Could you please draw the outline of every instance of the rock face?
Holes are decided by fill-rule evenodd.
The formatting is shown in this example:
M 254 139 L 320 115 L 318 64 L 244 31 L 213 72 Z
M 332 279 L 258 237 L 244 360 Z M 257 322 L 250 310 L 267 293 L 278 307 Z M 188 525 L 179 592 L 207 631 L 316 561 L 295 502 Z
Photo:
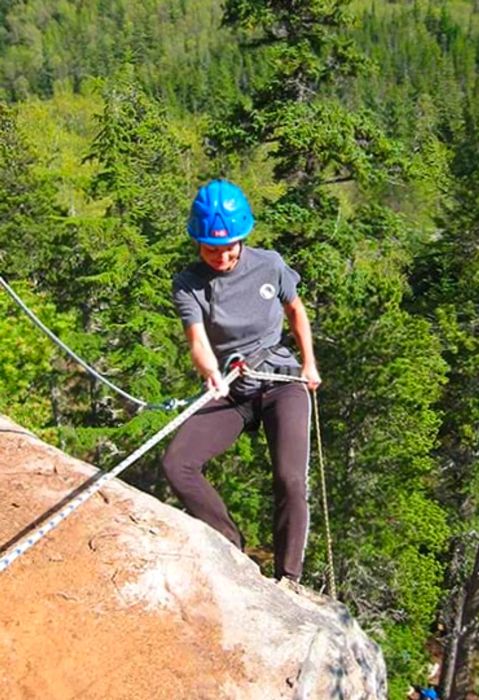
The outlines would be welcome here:
M 366 637 L 344 606 L 318 594 L 299 593 L 263 577 L 254 563 L 206 525 L 115 479 L 0 575 L 0 700 L 74 700 L 304 700 L 323 699 L 386 700 L 386 672 L 380 649 Z M 8 420 L 0 417 L 0 544 L 4 549 L 27 527 L 91 477 L 96 468 L 66 456 Z

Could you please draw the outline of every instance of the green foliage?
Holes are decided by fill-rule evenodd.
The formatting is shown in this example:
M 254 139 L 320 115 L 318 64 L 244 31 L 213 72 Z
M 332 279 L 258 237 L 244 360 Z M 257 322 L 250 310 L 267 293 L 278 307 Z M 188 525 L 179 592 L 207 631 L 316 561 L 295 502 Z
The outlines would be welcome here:
M 34 275 L 39 280 L 39 269 L 51 263 L 52 248 L 58 234 L 58 220 L 60 212 L 54 205 L 54 184 L 49 177 L 39 177 L 34 171 L 35 157 L 18 130 L 12 110 L 4 105 L 0 105 L 0 253 L 4 272 L 9 274 Z
M 425 670 L 427 660 L 424 650 L 424 646 L 413 630 L 406 626 L 398 625 L 393 622 L 386 622 L 384 628 L 384 637 L 379 640 L 387 660 L 388 668 L 394 669 L 394 674 L 389 678 L 388 689 L 390 698 L 404 698 L 411 685 L 411 678 L 415 681 L 428 677 Z
M 330 84 L 358 71 L 363 62 L 349 43 L 346 51 L 342 32 L 347 28 L 348 20 L 344 10 L 348 3 L 338 1 L 330 3 L 316 2 L 300 3 L 293 13 L 287 4 L 238 3 L 233 1 L 226 4 L 226 22 L 251 27 L 250 47 L 254 50 L 258 42 L 266 44 L 263 60 L 269 63 L 270 69 L 263 82 L 251 90 L 250 104 L 240 104 L 230 115 L 226 113 L 211 124 L 211 141 L 222 155 L 264 143 L 272 144 L 269 154 L 274 160 L 274 175 L 279 180 L 285 180 L 294 191 L 292 195 L 297 202 L 301 193 L 301 202 L 305 207 L 321 206 L 322 194 L 318 189 L 324 185 L 353 180 L 360 184 L 372 184 L 390 176 L 403 168 L 398 147 L 385 139 L 375 126 L 371 115 L 364 113 L 350 114 L 328 92 Z M 260 38 L 254 36 L 260 29 Z
M 164 108 L 152 101 L 135 85 L 126 70 L 105 93 L 105 107 L 85 165 L 80 164 L 81 148 L 75 154 L 82 177 L 74 176 L 71 186 L 74 193 L 83 188 L 76 200 L 83 205 L 80 213 L 74 208 L 54 218 L 56 193 L 51 183 L 59 183 L 63 162 L 59 159 L 45 183 L 47 169 L 42 167 L 25 138 L 20 136 L 12 113 L 5 110 L 3 133 L 4 153 L 3 170 L 5 216 L 0 231 L 6 270 L 11 276 L 29 276 L 49 289 L 60 309 L 71 310 L 68 326 L 62 328 L 62 338 L 88 362 L 132 393 L 156 402 L 172 394 L 172 383 L 179 381 L 178 391 L 191 392 L 191 382 L 182 376 L 184 347 L 177 339 L 180 325 L 173 313 L 170 297 L 171 269 L 184 257 L 184 251 L 177 243 L 187 209 L 188 195 L 184 166 L 189 167 L 189 148 L 167 117 Z M 94 456 L 100 464 L 107 463 L 117 450 L 113 428 L 130 415 L 131 408 L 111 399 L 106 389 L 76 371 L 67 388 L 55 384 L 55 399 L 38 414 L 39 426 L 71 424 L 78 426 L 78 451 L 86 450 L 96 432 L 98 440 L 102 442 L 106 425 L 106 438 L 111 447 Z M 58 437 L 74 450 L 74 431 L 64 432 Z M 122 431 L 118 431 L 119 444 L 129 445 Z M 87 425 L 89 436 L 85 443 L 81 426 Z M 61 369 L 72 373 L 72 366 L 63 364 Z M 12 237 L 12 223 L 19 226 Z
M 2 341 L 0 345 L 0 411 L 4 412 L 26 427 L 33 429 L 51 424 L 59 378 L 60 363 L 57 350 L 41 332 L 33 327 L 31 323 L 2 289 L 0 296 L 0 337 Z M 15 285 L 15 290 L 24 300 L 34 313 L 38 314 L 43 322 L 48 325 L 57 333 L 62 332 L 67 326 L 70 320 L 65 316 L 59 316 L 54 306 L 44 294 L 40 298 L 32 292 L 30 285 L 24 283 Z
M 166 98 L 174 108 L 198 110 L 207 106 L 212 110 L 228 91 L 232 99 L 238 95 L 240 83 L 249 80 L 259 68 L 242 57 L 236 41 L 231 42 L 225 30 L 221 28 L 221 3 L 217 0 L 205 3 L 199 0 L 146 0 L 140 4 L 121 0 L 105 3 L 100 0 L 73 1 L 62 0 L 30 0 L 26 3 L 2 3 L 2 39 L 0 43 L 0 78 L 5 99 L 19 101 L 33 94 L 50 98 L 58 88 L 66 86 L 79 93 L 92 76 L 105 78 L 112 75 L 127 61 L 134 65 L 137 78 L 149 93 Z

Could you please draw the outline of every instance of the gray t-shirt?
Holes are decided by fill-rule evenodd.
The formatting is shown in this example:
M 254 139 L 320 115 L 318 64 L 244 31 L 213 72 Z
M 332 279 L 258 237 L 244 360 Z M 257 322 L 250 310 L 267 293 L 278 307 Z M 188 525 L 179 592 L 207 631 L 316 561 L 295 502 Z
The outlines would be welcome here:
M 299 275 L 287 265 L 277 252 L 243 246 L 240 258 L 234 269 L 229 272 L 217 272 L 202 261 L 195 263 L 173 278 L 173 295 L 177 309 L 185 327 L 198 323 L 204 324 L 211 346 L 221 365 L 233 352 L 239 352 L 246 357 L 263 349 L 276 346 L 280 343 L 284 318 L 283 304 L 293 301 L 297 295 L 296 287 L 300 279 Z M 281 347 L 273 351 L 266 363 L 272 367 L 284 366 L 298 367 L 298 362 L 287 348 Z

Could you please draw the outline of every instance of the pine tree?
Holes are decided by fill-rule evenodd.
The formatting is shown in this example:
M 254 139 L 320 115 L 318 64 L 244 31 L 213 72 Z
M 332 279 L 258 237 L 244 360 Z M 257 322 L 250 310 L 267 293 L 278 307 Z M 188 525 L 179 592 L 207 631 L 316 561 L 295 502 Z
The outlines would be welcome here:
M 131 394 L 155 403 L 171 396 L 174 388 L 188 393 L 192 390 L 189 376 L 183 377 L 182 344 L 178 345 L 179 325 L 171 303 L 171 272 L 185 257 L 185 246 L 181 245 L 189 198 L 187 168 L 188 145 L 178 136 L 163 107 L 144 93 L 132 77 L 130 69 L 127 65 L 121 73 L 105 85 L 103 111 L 99 117 L 97 133 L 86 159 L 96 164 L 96 172 L 89 185 L 89 194 L 98 204 L 99 214 L 70 220 L 70 229 L 78 245 L 77 267 L 72 267 L 68 303 L 75 308 L 81 299 L 81 314 L 74 341 L 93 366 Z M 77 389 L 85 397 L 82 404 L 77 396 L 77 407 L 84 406 L 73 418 L 75 424 L 89 426 L 91 435 L 107 435 L 113 451 L 134 444 L 143 431 L 166 422 L 166 414 L 148 412 L 134 416 L 132 408 L 115 399 L 98 383 L 94 381 Z M 120 423 L 129 418 L 127 424 L 120 429 Z M 145 462 L 142 469 L 146 471 L 150 466 Z M 103 460 L 111 457 L 106 451 Z
M 477 218 L 477 196 L 478 190 L 477 151 L 478 141 L 475 121 L 466 114 L 465 122 L 469 125 L 463 142 L 458 144 L 456 160 L 453 164 L 454 181 L 445 200 L 436 238 L 425 247 L 417 260 L 413 279 L 416 307 L 421 313 L 434 318 L 443 344 L 443 354 L 448 364 L 448 381 L 441 395 L 439 404 L 443 417 L 437 454 L 441 464 L 441 479 L 438 484 L 438 495 L 448 509 L 454 536 L 451 541 L 447 582 L 451 596 L 444 601 L 443 614 L 447 629 L 447 650 L 443 676 L 445 698 L 462 698 L 472 682 L 472 658 L 478 643 L 476 570 L 477 564 L 477 540 L 475 536 L 479 520 L 479 506 L 477 496 L 478 471 L 477 448 L 479 432 L 479 403 L 478 399 L 479 355 L 477 324 L 479 266 Z
M 38 174 L 34 155 L 17 128 L 14 112 L 5 105 L 0 105 L 0 254 L 4 273 L 13 276 L 30 276 L 36 283 L 41 283 L 52 263 L 53 245 L 60 231 L 59 220 L 62 213 L 55 203 L 55 185 L 51 180 Z

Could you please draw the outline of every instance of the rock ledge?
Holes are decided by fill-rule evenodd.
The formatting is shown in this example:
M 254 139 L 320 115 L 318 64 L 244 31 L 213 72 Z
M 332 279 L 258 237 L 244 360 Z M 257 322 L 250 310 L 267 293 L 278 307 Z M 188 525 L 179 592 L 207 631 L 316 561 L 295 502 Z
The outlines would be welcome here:
M 0 699 L 99 700 L 327 700 L 386 700 L 386 672 L 380 648 L 368 639 L 344 606 L 312 592 L 299 593 L 262 576 L 257 566 L 206 525 L 115 479 L 0 575 L 2 594 L 0 606 Z M 71 458 L 5 418 L 0 416 L 0 544 L 4 545 L 94 474 L 96 468 Z

